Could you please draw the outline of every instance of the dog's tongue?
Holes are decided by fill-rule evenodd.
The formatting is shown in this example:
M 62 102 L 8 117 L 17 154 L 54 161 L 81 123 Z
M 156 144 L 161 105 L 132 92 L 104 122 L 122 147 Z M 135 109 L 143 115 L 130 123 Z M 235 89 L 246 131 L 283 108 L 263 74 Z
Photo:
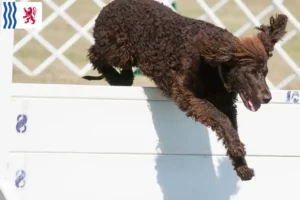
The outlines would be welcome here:
M 256 111 L 251 101 L 249 99 L 248 102 L 247 102 L 251 110 L 251 111 L 255 112 Z
M 256 111 L 253 104 L 249 99 L 248 101 L 242 93 L 239 93 L 240 96 L 243 101 L 251 111 L 255 112 Z

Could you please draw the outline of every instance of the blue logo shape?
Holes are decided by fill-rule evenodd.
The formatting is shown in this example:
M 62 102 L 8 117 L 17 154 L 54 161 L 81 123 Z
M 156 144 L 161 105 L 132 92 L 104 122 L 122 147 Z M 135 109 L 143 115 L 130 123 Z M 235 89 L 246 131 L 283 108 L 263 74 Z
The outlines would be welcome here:
M 18 188 L 23 188 L 25 185 L 25 180 L 26 174 L 24 170 L 18 170 L 16 173 L 15 186 Z
M 300 96 L 298 91 L 288 91 L 287 94 L 287 102 L 298 103 L 299 102 L 299 98 Z
M 26 132 L 27 128 L 26 124 L 27 122 L 27 116 L 23 114 L 19 114 L 21 115 L 18 115 L 17 120 L 16 129 L 18 133 L 22 133 Z
M 4 11 L 3 16 L 4 22 L 3 29 L 15 29 L 17 23 L 16 14 L 17 11 L 16 2 L 3 2 Z

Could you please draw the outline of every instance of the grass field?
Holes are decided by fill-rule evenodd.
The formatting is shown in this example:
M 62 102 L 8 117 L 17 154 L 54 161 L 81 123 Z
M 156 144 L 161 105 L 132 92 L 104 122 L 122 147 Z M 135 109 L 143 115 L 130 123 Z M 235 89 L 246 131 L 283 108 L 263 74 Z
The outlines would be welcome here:
M 57 59 L 45 70 L 37 76 L 28 76 L 16 67 L 14 67 L 13 74 L 13 81 L 20 83 L 43 83 L 76 84 L 107 84 L 103 81 L 87 81 L 82 79 L 67 68 Z M 41 36 L 51 43 L 54 47 L 58 48 L 76 32 L 64 19 L 58 17 L 51 24 L 41 31 Z M 31 70 L 35 69 L 40 64 L 51 54 L 41 45 L 34 39 L 33 39 L 24 46 L 14 55 Z M 233 32 L 237 30 L 244 24 L 248 22 L 247 17 L 232 0 L 228 3 L 216 13 L 229 30 Z M 78 23 L 83 26 L 93 17 L 100 12 L 100 8 L 91 0 L 77 0 L 66 12 Z M 293 72 L 286 62 L 276 53 L 269 62 L 269 68 L 270 72 L 268 78 L 276 85 Z M 84 38 L 82 38 L 64 53 L 66 57 L 76 64 L 79 68 L 84 66 L 88 61 L 86 58 L 86 50 L 92 44 Z M 176 0 L 178 12 L 186 16 L 193 17 L 197 17 L 204 13 L 201 7 L 197 4 L 196 0 Z M 283 47 L 287 52 L 296 62 L 300 67 L 300 33 L 299 33 L 287 43 Z M 267 6 L 271 4 L 272 0 L 243 0 L 255 15 L 256 15 Z M 299 13 L 300 4 L 300 0 L 285 0 L 284 4 L 296 18 L 300 21 L 300 11 Z M 142 76 L 137 76 L 134 84 L 142 86 L 154 86 L 153 82 Z M 28 33 L 23 30 L 15 30 L 15 44 Z M 300 79 L 298 78 L 291 83 L 284 89 L 300 89 Z M 47 18 L 53 11 L 47 4 L 43 4 L 43 19 Z M 261 21 L 267 23 L 270 16 L 280 11 L 274 10 Z M 64 4 L 66 0 L 53 0 L 56 4 L 60 6 Z M 205 0 L 211 6 L 218 2 L 218 0 Z M 254 29 L 250 28 L 244 35 L 254 34 Z M 289 24 L 288 30 L 294 29 L 293 25 Z M 91 71 L 87 74 L 95 74 L 95 72 Z M 107 0 L 103 2 L 110 2 Z

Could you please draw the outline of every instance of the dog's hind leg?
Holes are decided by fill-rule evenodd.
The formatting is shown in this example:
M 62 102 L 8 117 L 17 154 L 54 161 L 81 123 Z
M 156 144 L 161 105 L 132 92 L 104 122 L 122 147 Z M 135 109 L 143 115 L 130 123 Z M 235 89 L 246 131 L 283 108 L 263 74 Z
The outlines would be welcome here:
M 111 64 L 110 65 L 106 59 L 102 57 L 102 53 L 101 52 L 96 45 L 92 45 L 89 50 L 88 55 L 88 57 L 94 68 L 102 75 L 97 77 L 89 76 L 85 76 L 82 78 L 89 80 L 100 80 L 104 78 L 110 85 L 115 86 L 130 86 L 133 84 L 134 76 L 132 69 L 129 67 L 123 69 L 122 68 L 120 74 Z

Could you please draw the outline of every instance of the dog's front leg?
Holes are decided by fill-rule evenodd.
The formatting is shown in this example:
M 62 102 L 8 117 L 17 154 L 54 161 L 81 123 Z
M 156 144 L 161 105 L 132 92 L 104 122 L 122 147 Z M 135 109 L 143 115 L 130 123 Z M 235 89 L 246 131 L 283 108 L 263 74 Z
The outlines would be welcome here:
M 181 75 L 177 77 L 176 82 L 173 86 L 171 98 L 186 115 L 193 118 L 197 121 L 203 124 L 208 127 L 211 127 L 217 134 L 220 140 L 222 140 L 224 145 L 227 150 L 228 155 L 232 161 L 235 169 L 239 177 L 243 180 L 250 180 L 254 175 L 254 171 L 248 167 L 245 158 L 245 153 L 244 146 L 239 139 L 238 135 L 236 131 L 228 117 L 222 112 L 216 108 L 213 104 L 206 100 L 197 98 L 189 88 L 184 83 L 185 78 Z
M 239 148 L 244 148 L 244 144 L 240 141 L 238 133 L 237 115 L 237 111 L 235 103 L 233 98 L 230 94 L 226 93 L 227 94 L 219 94 L 215 96 L 208 98 L 207 100 L 215 106 L 218 110 L 226 115 L 230 121 L 232 125 L 236 131 L 231 133 L 230 138 L 233 140 L 238 141 L 239 145 L 232 145 L 231 148 L 235 149 L 235 146 L 239 146 Z M 244 168 L 246 168 L 242 166 L 247 166 L 247 162 L 246 161 L 245 156 L 241 157 L 232 156 L 231 158 L 233 163 L 233 165 L 238 174 L 243 174 Z

